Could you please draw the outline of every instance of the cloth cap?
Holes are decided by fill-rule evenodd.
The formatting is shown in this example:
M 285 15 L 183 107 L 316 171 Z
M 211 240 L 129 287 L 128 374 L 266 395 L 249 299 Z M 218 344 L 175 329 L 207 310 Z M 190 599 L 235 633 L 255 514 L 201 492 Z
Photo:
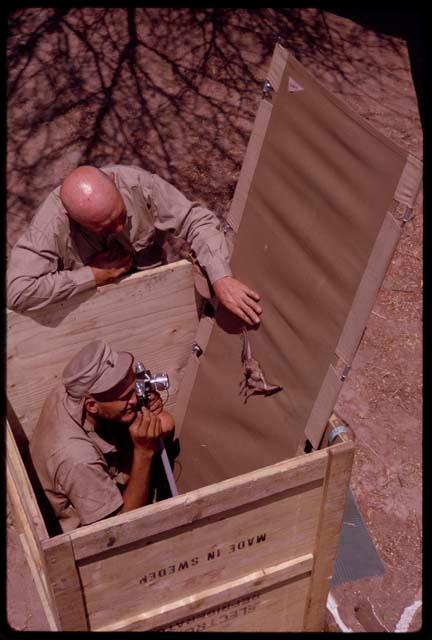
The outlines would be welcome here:
M 133 361 L 133 357 L 130 353 L 113 351 L 109 345 L 102 340 L 95 340 L 87 345 L 68 363 L 63 372 L 63 382 L 68 395 L 75 400 L 81 400 L 87 395 L 100 393 L 110 390 L 125 378 Z

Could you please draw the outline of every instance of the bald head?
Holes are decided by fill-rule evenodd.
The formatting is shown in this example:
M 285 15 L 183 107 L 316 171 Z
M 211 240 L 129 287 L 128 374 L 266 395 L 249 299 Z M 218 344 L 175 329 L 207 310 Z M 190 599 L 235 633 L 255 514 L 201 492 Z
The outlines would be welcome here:
M 95 167 L 84 165 L 73 170 L 63 181 L 60 191 L 60 197 L 69 217 L 82 226 L 99 233 L 123 230 L 118 228 L 125 213 L 124 202 L 112 179 Z

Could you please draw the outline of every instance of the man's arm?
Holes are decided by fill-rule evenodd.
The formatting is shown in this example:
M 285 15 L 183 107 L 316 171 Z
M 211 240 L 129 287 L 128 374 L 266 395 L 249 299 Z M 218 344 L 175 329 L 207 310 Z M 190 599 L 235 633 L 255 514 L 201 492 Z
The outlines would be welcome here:
M 260 321 L 261 308 L 258 303 L 259 294 L 234 277 L 229 266 L 229 252 L 220 221 L 215 214 L 198 203 L 189 201 L 181 192 L 157 175 L 152 174 L 150 180 L 146 175 L 143 179 L 144 185 L 151 190 L 153 200 L 156 206 L 156 218 L 154 222 L 157 229 L 172 230 L 181 238 L 189 242 L 201 267 L 205 270 L 217 296 L 222 304 L 248 324 L 255 324 Z
M 30 228 L 18 241 L 12 250 L 7 269 L 7 306 L 16 311 L 34 310 L 42 308 L 53 302 L 67 299 L 76 293 L 95 287 L 95 280 L 90 267 L 82 267 L 73 271 L 59 271 L 61 258 L 55 245 L 55 239 L 44 235 L 38 229 Z
M 62 258 L 56 245 L 55 238 L 42 233 L 37 228 L 30 228 L 18 241 L 12 250 L 7 271 L 7 307 L 19 312 L 44 308 L 52 303 L 67 299 L 76 294 L 113 281 L 128 271 L 131 266 L 131 257 L 127 256 L 110 262 L 106 254 L 100 254 L 89 266 L 83 266 L 73 270 L 65 270 L 61 269 Z
M 126 488 L 123 494 L 123 506 L 118 513 L 123 513 L 145 505 L 148 500 L 151 466 L 154 455 L 159 449 L 159 439 L 162 434 L 162 426 L 159 417 L 147 409 L 143 409 L 142 414 L 139 414 L 130 427 L 129 431 L 134 445 L 132 466 L 129 480 Z

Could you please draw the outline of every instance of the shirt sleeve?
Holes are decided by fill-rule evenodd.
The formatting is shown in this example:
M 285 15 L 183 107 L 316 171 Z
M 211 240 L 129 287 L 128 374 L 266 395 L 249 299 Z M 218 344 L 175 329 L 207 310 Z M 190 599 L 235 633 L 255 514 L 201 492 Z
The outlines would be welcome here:
M 151 192 L 151 196 L 155 205 L 155 218 L 154 223 L 156 228 L 163 231 L 172 231 L 179 237 L 189 242 L 201 267 L 205 270 L 211 283 L 222 277 L 233 275 L 229 266 L 229 252 L 220 221 L 214 213 L 197 202 L 191 202 L 180 191 L 163 179 L 155 174 L 151 174 L 149 187 Z
M 85 266 L 72 270 L 60 270 L 61 262 L 56 245 L 55 238 L 51 238 L 34 227 L 30 227 L 26 233 L 20 238 L 12 250 L 8 265 L 7 276 L 7 305 L 10 309 L 21 312 L 27 310 L 34 310 L 43 308 L 54 302 L 65 300 L 78 293 L 95 287 L 95 281 L 91 267 Z
M 90 524 L 107 517 L 123 505 L 123 500 L 120 491 L 115 482 L 109 475 L 106 465 L 99 459 L 88 460 L 80 459 L 79 461 L 69 458 L 60 464 L 56 473 L 56 483 L 60 491 L 66 495 L 75 509 L 82 525 Z

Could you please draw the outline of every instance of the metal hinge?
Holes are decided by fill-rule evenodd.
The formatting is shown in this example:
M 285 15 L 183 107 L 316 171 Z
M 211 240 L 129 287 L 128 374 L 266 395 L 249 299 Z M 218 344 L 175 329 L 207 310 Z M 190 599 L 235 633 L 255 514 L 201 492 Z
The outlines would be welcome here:
M 193 353 L 198 357 L 200 357 L 202 355 L 203 351 L 201 347 L 195 342 L 192 347 L 192 353 Z
M 335 438 L 339 435 L 343 433 L 350 433 L 349 429 L 346 426 L 342 425 L 338 425 L 334 427 L 333 427 L 329 433 L 328 436 L 328 444 L 331 445 Z
M 411 216 L 413 209 L 409 207 L 406 207 L 402 218 L 402 225 L 403 225 L 408 221 Z
M 345 381 L 351 368 L 351 366 L 350 365 L 346 365 L 343 370 L 341 376 L 341 381 Z
M 273 88 L 270 82 L 266 79 L 264 82 L 263 86 L 262 91 L 264 97 L 270 98 L 272 97 L 271 95 L 273 91 Z

